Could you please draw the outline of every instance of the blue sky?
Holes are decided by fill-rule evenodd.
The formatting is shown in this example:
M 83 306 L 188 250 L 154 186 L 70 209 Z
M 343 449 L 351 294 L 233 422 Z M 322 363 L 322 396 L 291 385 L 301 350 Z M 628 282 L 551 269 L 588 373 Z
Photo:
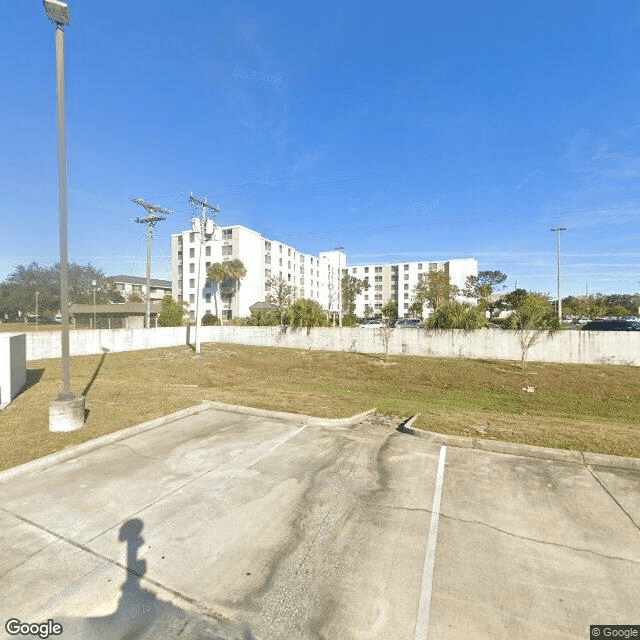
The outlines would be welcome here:
M 562 238 L 562 295 L 640 291 L 640 4 L 627 0 L 582 0 L 407 2 L 287 2 L 112 0 L 108 3 L 70 0 L 73 24 L 66 31 L 69 204 L 69 260 L 84 264 L 90 262 L 110 274 L 145 275 L 145 227 L 129 220 L 144 213 L 130 198 L 140 197 L 176 211 L 156 229 L 152 276 L 170 278 L 170 235 L 190 226 L 189 191 L 220 206 L 221 225 L 241 224 L 312 254 L 344 245 L 350 264 L 477 257 L 480 269 L 499 269 L 509 275 L 508 285 L 556 294 L 556 239 L 551 227 L 568 227 Z M 21 263 L 55 264 L 59 256 L 57 193 L 54 31 L 39 0 L 6 3 L 0 47 L 1 126 L 0 219 L 0 280 Z

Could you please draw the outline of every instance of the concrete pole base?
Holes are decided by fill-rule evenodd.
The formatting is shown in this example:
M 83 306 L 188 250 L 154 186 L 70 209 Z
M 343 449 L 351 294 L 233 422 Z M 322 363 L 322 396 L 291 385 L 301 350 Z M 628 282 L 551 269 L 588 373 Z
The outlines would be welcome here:
M 85 396 L 77 396 L 68 400 L 52 400 L 49 407 L 49 432 L 64 432 L 73 431 L 79 429 L 84 425 L 85 417 Z

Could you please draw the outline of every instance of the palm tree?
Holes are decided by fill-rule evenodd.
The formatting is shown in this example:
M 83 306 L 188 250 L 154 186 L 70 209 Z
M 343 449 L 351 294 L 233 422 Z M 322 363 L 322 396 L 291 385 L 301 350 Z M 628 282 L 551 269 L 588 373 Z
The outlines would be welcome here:
M 224 280 L 227 275 L 227 271 L 224 265 L 217 262 L 212 264 L 209 268 L 207 272 L 207 276 L 210 280 L 216 284 L 216 290 L 214 295 L 214 299 L 216 310 L 216 317 L 221 318 L 218 307 L 219 283 Z
M 234 297 L 237 301 L 237 295 L 241 280 L 246 277 L 247 273 L 246 267 L 241 260 L 236 258 L 224 263 L 223 267 L 225 268 L 226 276 L 234 281 Z

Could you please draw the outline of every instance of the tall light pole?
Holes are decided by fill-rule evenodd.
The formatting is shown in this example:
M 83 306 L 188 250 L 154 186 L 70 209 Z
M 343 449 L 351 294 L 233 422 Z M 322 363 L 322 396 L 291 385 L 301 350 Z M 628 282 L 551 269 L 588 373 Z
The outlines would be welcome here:
M 35 305 L 36 325 L 36 332 L 38 329 L 39 312 L 38 307 L 38 301 L 39 291 L 35 291 Z
M 561 324 L 562 320 L 562 307 L 560 291 L 560 232 L 568 230 L 566 228 L 562 227 L 551 228 L 551 232 L 556 232 L 557 238 L 557 306 L 558 320 Z
M 65 110 L 64 61 L 64 27 L 70 24 L 70 14 L 67 3 L 60 0 L 42 0 L 47 16 L 56 26 L 57 110 L 59 191 L 60 260 L 61 349 L 62 371 L 62 390 L 57 399 L 50 404 L 49 427 L 50 431 L 70 431 L 81 427 L 84 423 L 84 396 L 74 396 L 71 390 L 70 383 L 69 334 L 68 267 L 67 232 L 67 175 Z
M 93 328 L 95 329 L 97 328 L 96 319 L 96 289 L 97 283 L 95 279 L 93 281 L 92 279 L 93 299 Z
M 341 247 L 335 247 L 335 250 L 339 252 L 338 257 L 338 300 L 339 322 L 339 327 L 342 328 L 343 322 L 343 316 L 341 298 L 342 279 L 342 275 L 341 258 L 344 247 L 340 246 Z

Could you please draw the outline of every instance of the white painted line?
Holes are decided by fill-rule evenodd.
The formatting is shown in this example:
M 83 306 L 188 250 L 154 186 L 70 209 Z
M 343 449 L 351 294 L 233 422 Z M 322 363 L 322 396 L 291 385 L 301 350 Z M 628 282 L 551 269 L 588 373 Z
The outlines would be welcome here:
M 429 620 L 433 582 L 433 577 L 435 558 L 435 553 L 438 530 L 446 452 L 446 445 L 441 445 L 436 482 L 434 493 L 430 528 L 425 555 L 420 598 L 414 636 L 414 640 L 427 640 L 429 633 Z

